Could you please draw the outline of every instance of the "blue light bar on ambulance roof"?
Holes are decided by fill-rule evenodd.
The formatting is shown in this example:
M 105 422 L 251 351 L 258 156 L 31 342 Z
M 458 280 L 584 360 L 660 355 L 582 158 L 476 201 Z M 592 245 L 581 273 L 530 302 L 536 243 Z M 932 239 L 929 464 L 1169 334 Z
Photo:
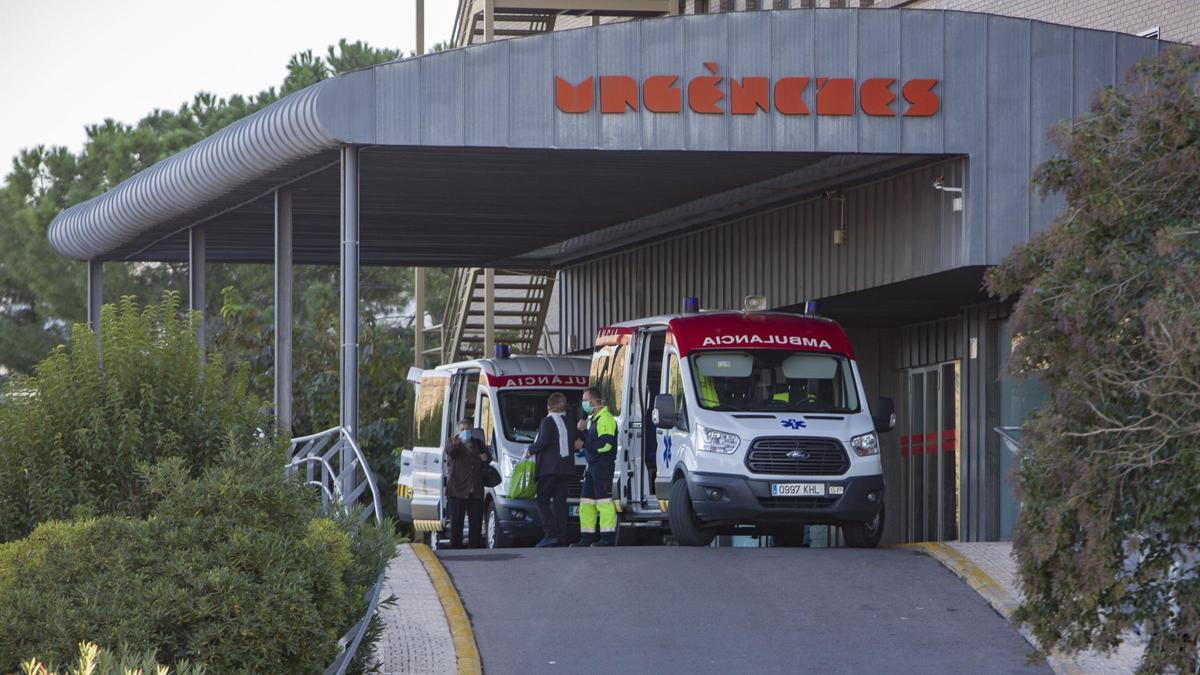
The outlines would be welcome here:
M 802 314 L 809 316 L 816 316 L 818 312 L 818 308 L 816 300 L 805 300 Z
M 698 313 L 700 310 L 699 298 L 695 297 L 686 297 L 683 302 L 683 313 L 687 314 L 694 313 Z
M 510 356 L 510 346 L 507 344 L 495 344 L 495 357 L 499 359 L 508 359 Z

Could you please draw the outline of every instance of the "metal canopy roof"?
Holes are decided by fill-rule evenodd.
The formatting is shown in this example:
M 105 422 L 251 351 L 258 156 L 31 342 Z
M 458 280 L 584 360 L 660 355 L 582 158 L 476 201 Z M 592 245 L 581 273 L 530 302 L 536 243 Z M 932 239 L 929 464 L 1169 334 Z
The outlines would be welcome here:
M 131 178 L 107 193 L 66 210 L 51 224 L 49 238 L 58 252 L 76 259 L 185 260 L 188 227 L 206 227 L 210 260 L 269 262 L 272 258 L 272 191 L 288 185 L 295 191 L 295 262 L 328 264 L 337 260 L 339 145 L 361 146 L 361 263 L 443 265 L 564 264 L 643 239 L 870 178 L 931 157 L 968 155 L 962 242 L 967 264 L 989 264 L 1048 223 L 1062 205 L 1028 190 L 1032 168 L 1054 154 L 1041 130 L 1085 110 L 1096 88 L 1118 84 L 1129 65 L 1158 51 L 1157 40 L 980 14 L 921 10 L 819 9 L 680 16 L 612 24 L 496 42 L 381 65 L 327 80 L 273 104 Z M 723 76 L 936 78 L 941 109 L 932 117 L 698 114 L 685 106 L 679 115 L 648 112 L 567 114 L 554 107 L 554 77 L 577 83 L 599 75 L 677 75 L 682 82 L 708 73 L 705 63 L 716 64 Z M 814 105 L 810 86 L 804 100 Z

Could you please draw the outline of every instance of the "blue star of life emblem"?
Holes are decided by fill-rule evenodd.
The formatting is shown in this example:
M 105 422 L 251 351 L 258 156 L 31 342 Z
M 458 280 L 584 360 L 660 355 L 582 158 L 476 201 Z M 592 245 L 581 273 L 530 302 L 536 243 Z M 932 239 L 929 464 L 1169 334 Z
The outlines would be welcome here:
M 781 427 L 789 429 L 802 429 L 807 427 L 806 421 L 799 419 L 783 419 L 781 422 Z
M 664 467 L 669 467 L 672 457 L 672 437 L 668 435 L 664 437 L 664 444 L 663 457 Z

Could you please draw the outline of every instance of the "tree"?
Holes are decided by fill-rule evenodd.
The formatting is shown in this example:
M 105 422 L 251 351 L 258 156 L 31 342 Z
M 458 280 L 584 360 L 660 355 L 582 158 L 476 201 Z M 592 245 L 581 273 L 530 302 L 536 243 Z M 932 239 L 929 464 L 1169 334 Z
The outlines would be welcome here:
M 1031 627 L 1043 649 L 1113 648 L 1127 630 L 1142 629 L 1150 638 L 1139 672 L 1197 672 L 1200 647 L 1200 318 L 1200 136 L 1200 96 L 1196 88 L 1200 49 L 1173 49 L 1132 69 L 1126 90 L 1102 90 L 1087 114 L 1054 132 L 1062 155 L 1042 165 L 1035 178 L 1043 193 L 1064 193 L 1068 206 L 1048 230 L 1011 254 L 989 277 L 989 288 L 1002 297 L 1018 296 L 1011 322 L 1021 338 L 1012 358 L 1017 370 L 1036 373 L 1051 391 L 1050 400 L 1027 422 L 1016 493 L 1023 504 L 1014 541 L 1025 599 L 1016 616 Z

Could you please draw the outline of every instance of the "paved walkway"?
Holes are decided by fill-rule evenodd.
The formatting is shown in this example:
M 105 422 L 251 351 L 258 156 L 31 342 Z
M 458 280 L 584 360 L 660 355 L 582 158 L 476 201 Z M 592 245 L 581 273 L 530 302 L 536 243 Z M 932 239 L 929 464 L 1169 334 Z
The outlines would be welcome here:
M 384 625 L 384 632 L 377 644 L 375 657 L 378 663 L 379 672 L 388 675 L 403 673 L 417 673 L 433 675 L 458 673 L 454 643 L 442 604 L 424 566 L 409 544 L 397 546 L 396 555 L 389 564 L 381 597 L 396 596 L 396 603 L 380 610 Z
M 972 563 L 995 582 L 997 589 L 978 589 L 1004 617 L 1019 604 L 1021 595 L 1017 578 L 1017 564 L 1012 555 L 1012 542 L 946 542 L 949 546 Z M 1060 657 L 1050 660 L 1057 673 L 1085 673 L 1089 675 L 1122 675 L 1135 672 L 1145 647 L 1136 637 L 1130 635 L 1120 649 L 1111 654 L 1105 655 L 1094 652 L 1086 652 L 1072 658 Z M 1023 630 L 1022 634 L 1032 643 L 1032 638 L 1028 631 Z M 946 563 L 953 570 L 954 564 Z

